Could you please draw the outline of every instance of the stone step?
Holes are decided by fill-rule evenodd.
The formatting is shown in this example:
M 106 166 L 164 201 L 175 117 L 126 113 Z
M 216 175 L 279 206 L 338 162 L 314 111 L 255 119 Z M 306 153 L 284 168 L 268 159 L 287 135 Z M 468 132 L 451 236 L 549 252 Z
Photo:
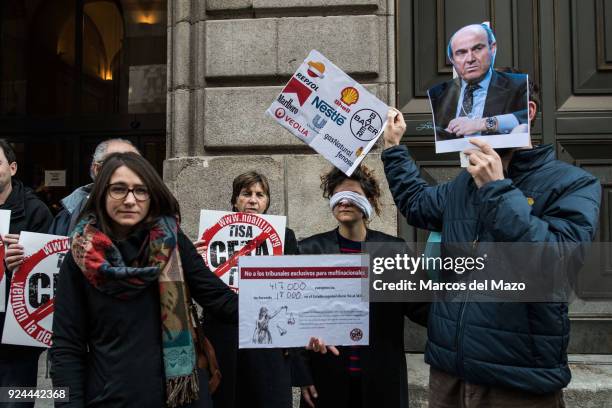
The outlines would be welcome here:
M 573 354 L 568 357 L 572 373 L 572 380 L 564 392 L 564 397 L 567 408 L 612 408 L 612 355 L 591 355 Z M 423 354 L 406 354 L 408 370 L 410 401 L 410 408 L 427 408 L 429 367 L 423 360 Z
M 574 354 L 569 356 L 572 373 L 572 380 L 569 385 L 564 391 L 565 400 L 567 408 L 612 408 L 612 355 L 590 355 Z M 423 360 L 423 354 L 406 354 L 406 360 L 408 368 L 410 403 L 410 408 L 427 408 L 429 367 Z M 39 361 L 39 370 L 38 387 L 51 387 L 50 379 L 45 378 L 46 360 L 46 353 L 43 353 Z M 38 400 L 34 408 L 53 408 L 53 401 Z M 296 387 L 294 391 L 294 407 L 299 407 L 299 391 Z

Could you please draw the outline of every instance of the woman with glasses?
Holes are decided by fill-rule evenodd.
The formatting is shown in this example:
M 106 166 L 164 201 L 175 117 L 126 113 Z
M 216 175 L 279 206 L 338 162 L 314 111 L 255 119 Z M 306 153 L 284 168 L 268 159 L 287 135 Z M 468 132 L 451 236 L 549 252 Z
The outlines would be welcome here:
M 206 268 L 191 242 L 181 231 L 179 205 L 157 173 L 145 159 L 135 153 L 118 153 L 108 156 L 96 179 L 91 193 L 73 233 L 71 248 L 61 267 L 56 294 L 53 327 L 54 336 L 51 351 L 53 383 L 55 387 L 69 387 L 69 402 L 55 404 L 69 406 L 141 407 L 180 406 L 211 407 L 206 371 L 198 369 L 198 351 L 190 310 L 190 295 L 209 313 L 221 320 L 235 323 L 237 319 L 237 296 L 219 279 Z

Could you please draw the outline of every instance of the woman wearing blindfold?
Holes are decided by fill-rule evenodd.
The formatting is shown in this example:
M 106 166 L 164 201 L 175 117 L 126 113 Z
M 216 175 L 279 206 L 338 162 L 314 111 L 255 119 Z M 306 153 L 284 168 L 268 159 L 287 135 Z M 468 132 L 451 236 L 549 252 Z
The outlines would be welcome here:
M 306 351 L 294 365 L 293 380 L 295 386 L 300 386 L 302 391 L 301 407 L 333 408 L 378 407 L 408 407 L 407 373 L 405 361 L 403 340 L 404 318 L 407 314 L 424 324 L 427 318 L 427 307 L 421 304 L 410 306 L 400 303 L 370 303 L 370 346 L 338 347 L 339 356 L 332 353 L 320 354 Z M 299 243 L 299 254 L 320 254 L 361 253 L 363 244 L 369 242 L 404 243 L 402 239 L 368 228 L 370 221 L 381 212 L 380 196 L 381 190 L 372 170 L 362 164 L 348 177 L 336 168 L 321 177 L 323 196 L 329 200 L 330 210 L 338 225 L 335 229 L 306 238 Z

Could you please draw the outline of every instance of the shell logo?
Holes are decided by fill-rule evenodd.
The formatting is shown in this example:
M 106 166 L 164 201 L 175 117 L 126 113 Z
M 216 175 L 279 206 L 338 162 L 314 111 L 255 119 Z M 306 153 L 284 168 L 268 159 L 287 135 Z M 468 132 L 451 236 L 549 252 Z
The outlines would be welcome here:
M 352 87 L 345 87 L 341 92 L 341 101 L 347 105 L 351 105 L 357 102 L 359 98 L 359 93 L 356 88 Z
M 306 64 L 310 67 L 307 69 L 307 73 L 310 77 L 317 78 L 324 78 L 325 66 L 323 63 L 319 62 L 310 61 Z

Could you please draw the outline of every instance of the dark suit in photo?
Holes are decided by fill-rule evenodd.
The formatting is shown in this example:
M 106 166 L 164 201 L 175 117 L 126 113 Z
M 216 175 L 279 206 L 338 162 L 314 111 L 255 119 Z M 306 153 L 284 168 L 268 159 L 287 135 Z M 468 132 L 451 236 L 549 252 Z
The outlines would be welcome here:
M 528 122 L 527 95 L 527 80 L 526 75 L 500 72 L 493 70 L 490 83 L 487 92 L 483 114 L 483 118 L 511 113 L 514 114 L 520 125 Z M 434 117 L 434 124 L 436 131 L 436 141 L 456 139 L 461 137 L 445 131 L 450 121 L 457 117 L 458 100 L 461 94 L 461 81 L 459 77 L 437 85 L 428 90 Z

